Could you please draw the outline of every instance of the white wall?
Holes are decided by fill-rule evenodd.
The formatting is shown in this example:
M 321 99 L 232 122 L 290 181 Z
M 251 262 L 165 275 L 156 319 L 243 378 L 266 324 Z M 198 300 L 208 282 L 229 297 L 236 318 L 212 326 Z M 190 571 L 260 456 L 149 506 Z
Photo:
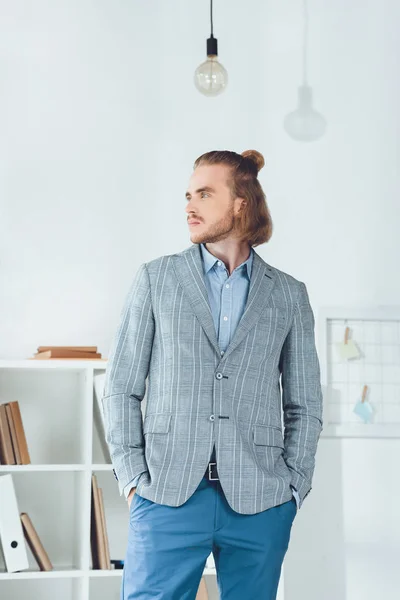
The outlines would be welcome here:
M 302 1 L 289 0 L 216 1 L 214 22 L 220 57 L 230 76 L 229 88 L 219 98 L 203 98 L 192 85 L 193 71 L 204 59 L 209 27 L 208 2 L 94 0 L 0 1 L 0 341 L 0 358 L 29 358 L 39 345 L 97 345 L 106 357 L 130 281 L 141 262 L 186 248 L 191 243 L 186 225 L 184 194 L 195 157 L 210 149 L 259 149 L 268 163 L 259 176 L 266 190 L 276 230 L 270 242 L 256 249 L 266 261 L 306 282 L 317 319 L 319 307 L 326 305 L 400 305 L 398 219 L 398 150 L 400 83 L 397 75 L 399 3 L 394 0 L 370 1 L 309 0 L 309 80 L 314 89 L 315 105 L 328 119 L 327 135 L 317 143 L 299 145 L 288 137 L 281 126 L 285 114 L 295 108 L 297 87 L 301 81 Z M 400 549 L 398 440 L 321 440 L 312 492 L 296 518 L 286 562 L 286 600 L 371 600 L 396 597 L 395 558 Z

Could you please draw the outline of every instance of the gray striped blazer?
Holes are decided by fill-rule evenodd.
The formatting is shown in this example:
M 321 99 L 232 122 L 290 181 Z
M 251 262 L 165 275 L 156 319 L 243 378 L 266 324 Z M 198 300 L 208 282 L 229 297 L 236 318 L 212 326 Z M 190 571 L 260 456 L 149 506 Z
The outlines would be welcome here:
M 311 489 L 317 446 L 322 426 L 322 397 L 319 362 L 315 345 L 313 313 L 304 283 L 268 264 L 255 252 L 246 306 L 226 352 L 221 357 L 204 279 L 199 244 L 194 244 L 183 251 L 141 264 L 135 276 L 121 313 L 120 323 L 110 350 L 103 399 L 106 437 L 121 496 L 125 485 L 141 472 L 136 491 L 139 495 L 158 503 L 176 507 L 184 504 L 196 490 L 206 470 L 214 442 L 220 483 L 231 509 L 243 514 L 253 514 L 292 499 L 291 484 L 298 491 L 301 504 Z M 141 403 L 147 392 L 146 413 L 142 418 Z

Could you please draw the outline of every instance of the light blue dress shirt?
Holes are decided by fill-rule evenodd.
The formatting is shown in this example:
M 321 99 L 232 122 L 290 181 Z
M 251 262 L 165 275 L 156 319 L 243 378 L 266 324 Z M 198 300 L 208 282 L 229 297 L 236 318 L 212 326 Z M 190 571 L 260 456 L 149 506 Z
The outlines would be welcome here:
M 210 305 L 220 349 L 222 357 L 227 348 L 242 316 L 247 300 L 253 261 L 254 249 L 250 248 L 249 258 L 236 268 L 230 275 L 224 263 L 209 252 L 204 244 L 200 244 L 204 275 Z M 131 489 L 137 485 L 140 474 L 125 487 L 124 492 L 127 499 Z M 292 492 L 299 507 L 299 495 L 292 485 Z

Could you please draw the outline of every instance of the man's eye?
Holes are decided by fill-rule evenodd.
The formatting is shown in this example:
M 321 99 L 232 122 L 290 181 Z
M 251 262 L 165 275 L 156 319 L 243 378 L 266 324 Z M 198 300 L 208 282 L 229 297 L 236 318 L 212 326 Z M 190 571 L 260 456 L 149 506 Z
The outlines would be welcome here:
M 207 192 L 203 192 L 202 194 L 202 198 L 204 194 L 208 195 L 208 193 Z

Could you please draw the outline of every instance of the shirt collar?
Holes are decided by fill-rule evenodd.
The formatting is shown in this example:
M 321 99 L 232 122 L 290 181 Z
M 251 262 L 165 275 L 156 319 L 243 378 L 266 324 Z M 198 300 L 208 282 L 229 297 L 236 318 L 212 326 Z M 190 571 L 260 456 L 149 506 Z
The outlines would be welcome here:
M 203 262 L 204 270 L 206 274 L 215 264 L 219 259 L 217 258 L 207 250 L 204 243 L 201 243 L 200 245 Z M 250 281 L 253 259 L 253 255 L 254 253 L 253 248 L 251 248 L 249 258 L 241 265 L 242 269 L 246 269 L 247 274 Z

